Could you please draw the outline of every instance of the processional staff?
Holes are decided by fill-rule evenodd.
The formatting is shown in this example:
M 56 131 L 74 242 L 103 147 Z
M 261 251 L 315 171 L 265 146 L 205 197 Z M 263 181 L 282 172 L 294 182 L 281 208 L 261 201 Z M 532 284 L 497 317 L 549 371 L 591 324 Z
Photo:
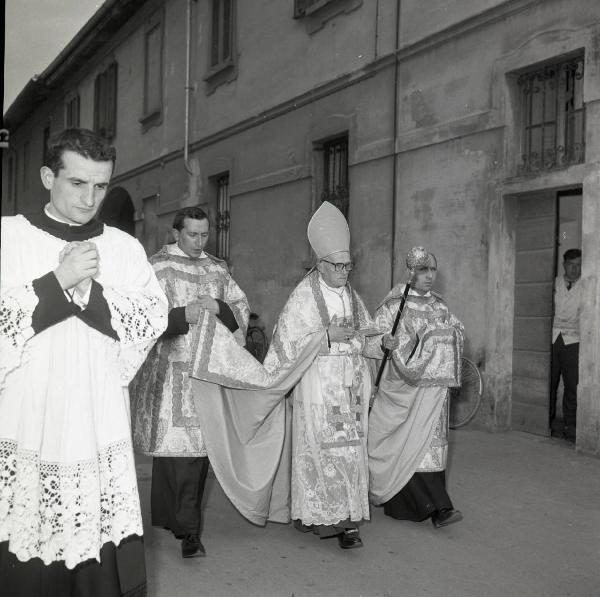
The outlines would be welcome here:
M 426 267 L 429 261 L 429 253 L 422 247 L 413 247 L 407 255 L 406 262 L 409 274 L 409 279 L 405 287 L 395 319 L 391 331 L 392 338 L 394 337 L 400 322 L 405 305 L 417 268 Z M 377 374 L 371 397 L 371 406 L 377 393 L 387 361 L 391 358 L 393 351 L 386 348 L 379 368 Z

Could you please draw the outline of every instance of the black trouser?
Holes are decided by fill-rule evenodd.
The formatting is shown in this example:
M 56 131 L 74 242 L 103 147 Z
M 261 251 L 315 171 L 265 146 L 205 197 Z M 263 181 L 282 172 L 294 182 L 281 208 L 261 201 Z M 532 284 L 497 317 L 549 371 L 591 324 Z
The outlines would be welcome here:
M 387 502 L 383 504 L 385 514 L 394 518 L 419 522 L 424 520 L 440 511 L 453 509 L 453 505 L 446 490 L 445 471 L 438 472 L 418 472 L 413 475 L 408 483 L 393 497 Z
M 209 464 L 208 457 L 154 457 L 153 464 L 151 495 L 152 526 L 162 526 L 170 528 L 176 536 L 181 537 L 187 534 L 199 535 L 201 528 L 201 505 Z
M 551 425 L 556 415 L 556 411 L 557 391 L 561 375 L 562 375 L 564 387 L 563 402 L 563 421 L 565 428 L 575 429 L 576 425 L 577 397 L 579 349 L 579 343 L 565 345 L 561 333 L 552 345 L 551 381 L 550 404 L 550 408 L 549 417 Z

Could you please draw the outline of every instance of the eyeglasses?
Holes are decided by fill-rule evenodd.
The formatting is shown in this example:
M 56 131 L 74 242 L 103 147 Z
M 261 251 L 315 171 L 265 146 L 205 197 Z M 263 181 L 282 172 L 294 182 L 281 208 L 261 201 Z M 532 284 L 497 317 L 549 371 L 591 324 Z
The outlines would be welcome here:
M 320 260 L 323 261 L 333 266 L 333 267 L 336 272 L 347 271 L 349 272 L 353 270 L 353 262 L 341 263 L 343 262 L 332 262 L 324 259 Z

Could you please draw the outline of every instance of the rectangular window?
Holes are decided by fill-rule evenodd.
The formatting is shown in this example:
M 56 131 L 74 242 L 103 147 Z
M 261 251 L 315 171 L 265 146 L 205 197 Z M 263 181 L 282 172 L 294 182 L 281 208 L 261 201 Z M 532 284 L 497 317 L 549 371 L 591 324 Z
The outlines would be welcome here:
M 25 141 L 23 147 L 23 165 L 22 176 L 23 174 L 22 183 L 23 191 L 27 191 L 29 187 L 28 180 L 28 173 L 30 154 L 30 145 L 29 141 Z
M 117 102 L 117 83 L 118 67 L 116 62 L 113 62 L 106 70 L 98 75 L 95 80 L 94 128 L 97 133 L 109 139 L 115 136 L 116 132 Z
M 163 26 L 162 13 L 159 13 L 153 18 L 148 27 L 145 34 L 145 66 L 144 89 L 144 107 L 143 105 L 144 116 L 141 123 L 146 124 L 149 119 L 155 120 L 160 117 L 162 111 L 163 93 Z
M 80 96 L 76 95 L 66 102 L 65 107 L 65 124 L 66 128 L 76 128 L 80 126 Z
M 229 258 L 229 241 L 230 219 L 229 173 L 225 173 L 214 177 L 214 183 L 216 188 L 217 200 L 217 224 L 216 253 L 217 257 L 226 260 Z
M 306 14 L 307 10 L 309 10 L 315 5 L 323 5 L 329 2 L 331 0 L 294 0 L 294 16 L 295 18 L 303 16 Z
M 11 204 L 16 203 L 17 187 L 17 154 L 13 152 L 9 153 L 8 166 L 8 188 L 7 186 L 9 203 Z
M 233 59 L 233 34 L 234 28 L 233 15 L 234 11 L 233 0 L 212 0 L 211 46 L 210 56 L 211 56 L 210 66 L 213 68 L 231 63 Z
M 521 162 L 518 168 L 519 174 L 523 174 L 552 169 L 584 162 L 585 158 L 585 106 L 583 99 L 584 55 L 579 56 L 522 73 L 517 79 L 521 102 L 522 118 L 522 151 Z
M 348 217 L 349 201 L 348 158 L 348 136 L 346 135 L 323 143 L 323 191 L 321 197 L 322 201 L 326 200 L 337 206 L 347 218 Z
M 42 156 L 43 162 L 42 160 L 43 165 L 47 165 L 47 161 L 48 143 L 50 136 L 50 126 L 48 126 L 44 128 L 43 133 L 43 137 Z

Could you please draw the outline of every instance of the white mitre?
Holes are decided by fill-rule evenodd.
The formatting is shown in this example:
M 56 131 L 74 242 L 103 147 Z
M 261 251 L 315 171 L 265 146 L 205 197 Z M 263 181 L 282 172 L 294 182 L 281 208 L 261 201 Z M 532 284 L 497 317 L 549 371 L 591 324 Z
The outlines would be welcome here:
M 345 251 L 350 252 L 350 233 L 347 221 L 341 211 L 328 201 L 323 201 L 321 205 L 313 215 L 308 225 L 307 232 L 308 239 L 313 250 L 318 258 L 322 259 L 334 253 Z

